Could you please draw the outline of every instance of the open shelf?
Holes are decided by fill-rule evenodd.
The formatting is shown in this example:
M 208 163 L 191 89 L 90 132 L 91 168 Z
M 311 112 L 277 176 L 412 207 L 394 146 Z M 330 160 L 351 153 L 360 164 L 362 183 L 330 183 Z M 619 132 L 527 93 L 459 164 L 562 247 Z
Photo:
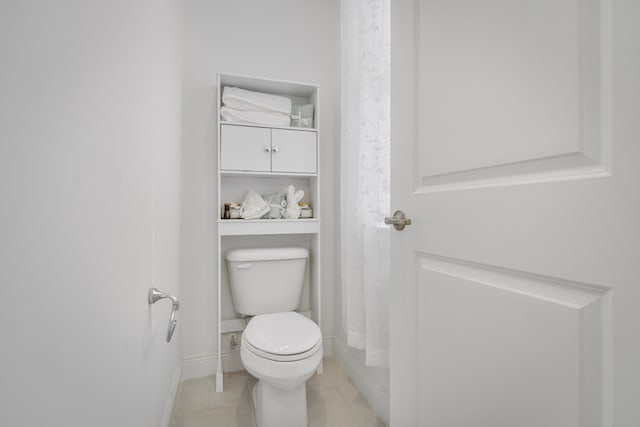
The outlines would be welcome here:
M 315 234 L 319 232 L 320 226 L 320 220 L 317 218 L 306 218 L 304 219 L 257 219 L 253 220 L 233 219 L 228 220 L 222 219 L 218 220 L 218 234 L 221 236 L 244 235 L 261 235 L 284 234 Z
M 275 172 L 253 171 L 224 170 L 220 171 L 221 176 L 238 176 L 240 177 L 245 176 L 250 176 L 263 178 L 286 177 L 315 177 L 319 174 L 315 173 L 310 173 L 288 172 Z

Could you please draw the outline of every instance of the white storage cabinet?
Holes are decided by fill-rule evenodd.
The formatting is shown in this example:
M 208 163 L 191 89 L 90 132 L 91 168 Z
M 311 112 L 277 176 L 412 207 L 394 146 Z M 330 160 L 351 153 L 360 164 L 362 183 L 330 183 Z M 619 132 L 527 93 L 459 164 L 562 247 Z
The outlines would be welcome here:
M 279 172 L 296 173 L 317 173 L 317 133 L 313 131 L 263 128 L 264 127 L 241 126 L 229 124 L 221 124 L 221 170 L 227 171 Z
M 218 272 L 218 348 L 216 374 L 216 391 L 223 391 L 223 360 L 234 361 L 233 355 L 223 354 L 223 334 L 242 331 L 245 323 L 234 310 L 231 300 L 224 256 L 229 248 L 253 246 L 260 247 L 295 245 L 306 247 L 310 255 L 300 311 L 320 325 L 320 253 L 319 140 L 319 89 L 316 85 L 227 74 L 218 74 L 217 94 L 218 152 L 218 187 L 217 198 L 220 215 L 217 220 Z M 307 128 L 238 124 L 221 121 L 220 114 L 222 91 L 225 86 L 238 87 L 249 90 L 290 97 L 293 104 L 314 104 L 314 128 Z M 263 219 L 247 220 L 222 218 L 224 202 L 241 202 L 247 190 L 254 190 L 261 194 L 271 194 L 284 191 L 289 184 L 305 191 L 303 201 L 312 205 L 314 218 L 296 219 Z M 239 368 L 234 364 L 231 369 Z

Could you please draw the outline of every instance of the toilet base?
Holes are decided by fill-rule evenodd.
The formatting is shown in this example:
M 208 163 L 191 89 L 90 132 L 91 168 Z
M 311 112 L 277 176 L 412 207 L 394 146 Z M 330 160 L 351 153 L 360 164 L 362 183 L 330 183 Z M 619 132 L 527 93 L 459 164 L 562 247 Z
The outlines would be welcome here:
M 274 387 L 263 380 L 259 380 L 252 390 L 255 415 L 257 427 L 308 427 L 306 393 L 306 384 L 305 382 L 294 388 L 286 390 Z

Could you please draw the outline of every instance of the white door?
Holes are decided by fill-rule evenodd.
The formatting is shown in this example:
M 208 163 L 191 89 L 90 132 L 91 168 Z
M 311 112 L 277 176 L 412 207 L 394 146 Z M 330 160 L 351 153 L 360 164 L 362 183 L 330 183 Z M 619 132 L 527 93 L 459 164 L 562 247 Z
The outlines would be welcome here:
M 423 1 L 401 0 L 392 3 L 392 207 L 403 210 L 413 223 L 392 236 L 393 297 L 391 303 L 391 426 L 514 427 L 640 426 L 640 418 L 640 168 L 640 2 L 600 0 L 435 0 Z

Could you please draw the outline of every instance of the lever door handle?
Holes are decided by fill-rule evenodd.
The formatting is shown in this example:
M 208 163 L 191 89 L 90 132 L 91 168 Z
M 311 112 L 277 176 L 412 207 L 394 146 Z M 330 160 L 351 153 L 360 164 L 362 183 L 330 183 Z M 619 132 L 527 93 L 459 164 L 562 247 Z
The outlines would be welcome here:
M 150 288 L 148 294 L 148 303 L 151 305 L 162 299 L 170 299 L 172 302 L 172 306 L 166 339 L 166 342 L 169 343 L 171 339 L 177 324 L 176 313 L 179 309 L 179 300 L 174 295 L 160 291 L 156 288 Z
M 396 230 L 400 231 L 404 229 L 406 225 L 411 225 L 411 219 L 406 217 L 406 215 L 400 210 L 394 211 L 393 217 L 385 217 L 384 221 L 386 225 L 387 224 L 393 225 Z

